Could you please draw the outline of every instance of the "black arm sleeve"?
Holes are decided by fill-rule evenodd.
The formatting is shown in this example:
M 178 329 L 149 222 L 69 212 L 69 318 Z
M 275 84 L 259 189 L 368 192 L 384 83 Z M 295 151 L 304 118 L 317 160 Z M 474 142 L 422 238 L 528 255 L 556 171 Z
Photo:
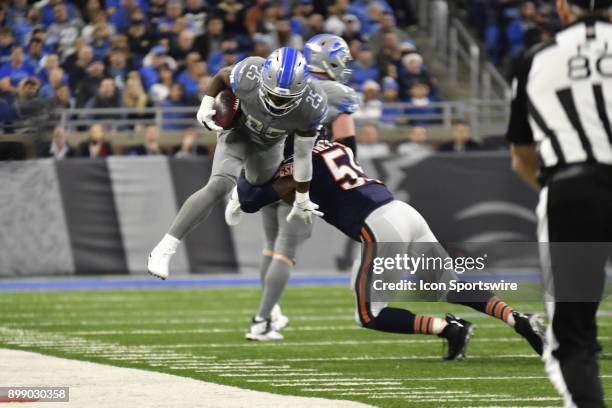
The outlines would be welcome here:
M 510 120 L 506 134 L 506 139 L 513 144 L 530 144 L 534 143 L 533 133 L 528 120 L 528 102 L 527 85 L 529 73 L 533 56 L 533 52 L 529 52 L 524 56 L 516 59 L 514 65 L 512 83 L 512 96 Z
M 353 155 L 357 158 L 357 148 L 356 137 L 354 136 L 350 136 L 336 140 L 336 142 L 340 143 L 349 148 L 353 151 Z

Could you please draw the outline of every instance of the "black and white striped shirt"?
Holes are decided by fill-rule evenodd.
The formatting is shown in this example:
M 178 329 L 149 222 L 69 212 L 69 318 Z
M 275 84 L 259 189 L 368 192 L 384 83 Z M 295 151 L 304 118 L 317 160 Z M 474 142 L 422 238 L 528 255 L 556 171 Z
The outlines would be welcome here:
M 577 21 L 557 33 L 551 41 L 534 48 L 517 64 L 513 81 L 513 98 L 507 138 L 513 144 L 537 144 L 542 168 L 546 170 L 576 163 L 600 163 L 612 165 L 612 25 L 607 21 L 590 18 Z

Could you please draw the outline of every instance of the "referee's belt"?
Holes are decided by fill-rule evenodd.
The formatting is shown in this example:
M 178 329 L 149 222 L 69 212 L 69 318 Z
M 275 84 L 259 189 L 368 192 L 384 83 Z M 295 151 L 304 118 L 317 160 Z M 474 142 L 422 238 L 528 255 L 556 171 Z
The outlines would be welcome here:
M 603 164 L 601 163 L 576 163 L 548 169 L 544 169 L 542 177 L 546 185 L 554 182 L 577 177 L 587 176 L 599 173 L 608 173 L 612 176 L 612 165 Z

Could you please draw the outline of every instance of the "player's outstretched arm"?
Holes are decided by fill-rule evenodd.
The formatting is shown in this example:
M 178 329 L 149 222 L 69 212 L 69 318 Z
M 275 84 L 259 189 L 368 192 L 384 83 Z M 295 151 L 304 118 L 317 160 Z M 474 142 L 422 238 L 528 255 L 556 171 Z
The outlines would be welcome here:
M 357 155 L 357 149 L 355 125 L 354 119 L 350 113 L 342 113 L 332 122 L 331 126 L 333 138 L 333 141 L 340 143 L 351 149 L 355 158 Z
M 210 130 L 218 131 L 223 129 L 215 123 L 213 118 L 216 112 L 213 108 L 215 97 L 222 91 L 230 86 L 230 74 L 233 67 L 225 67 L 220 70 L 213 78 L 207 90 L 206 90 L 199 109 L 196 115 L 198 122 Z
M 322 212 L 318 211 L 318 205 L 310 201 L 309 192 L 310 181 L 312 178 L 312 151 L 316 138 L 317 130 L 312 130 L 305 132 L 296 132 L 294 139 L 294 167 L 293 178 L 296 184 L 295 198 L 293 202 L 293 207 L 287 218 L 288 223 L 296 219 L 307 224 L 312 223 L 312 214 L 322 216 Z

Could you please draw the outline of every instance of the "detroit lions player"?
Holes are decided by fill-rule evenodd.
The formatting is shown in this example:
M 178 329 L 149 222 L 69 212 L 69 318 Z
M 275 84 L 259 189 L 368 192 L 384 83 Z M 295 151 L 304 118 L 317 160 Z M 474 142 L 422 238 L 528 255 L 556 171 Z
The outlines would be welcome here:
M 278 332 L 288 324 L 288 318 L 282 314 L 278 302 L 287 284 L 291 268 L 294 266 L 298 250 L 311 235 L 314 224 L 290 223 L 285 220 L 291 208 L 288 204 L 281 202 L 273 204 L 262 209 L 262 214 L 265 238 L 260 272 L 262 287 L 261 301 L 257 312 L 246 335 L 246 339 L 263 341 L 272 340 L 282 340 L 283 336 Z M 327 96 L 329 111 L 319 138 L 329 138 L 330 131 L 333 139 L 355 149 L 355 126 L 352 114 L 358 109 L 358 98 L 354 90 L 344 84 L 350 79 L 351 73 L 347 66 L 352 59 L 348 45 L 340 36 L 327 34 L 319 34 L 308 40 L 303 51 L 312 78 Z M 240 205 L 235 188 L 226 209 L 226 220 L 229 225 L 238 224 L 241 216 Z M 285 157 L 292 155 L 292 145 L 289 137 L 286 142 Z
M 246 178 L 255 185 L 263 183 L 272 177 L 283 157 L 283 143 L 288 134 L 295 134 L 294 141 L 296 171 L 294 176 L 299 188 L 293 205 L 287 216 L 287 222 L 296 219 L 306 223 L 311 223 L 312 214 L 319 214 L 315 203 L 311 202 L 308 193 L 312 171 L 311 152 L 317 135 L 328 112 L 326 96 L 310 78 L 305 57 L 295 48 L 281 48 L 271 53 L 268 58 L 250 57 L 241 61 L 234 66 L 222 69 L 214 77 L 202 101 L 197 114 L 198 121 L 208 129 L 218 131 L 218 140 L 210 179 L 204 187 L 190 196 L 182 206 L 168 232 L 151 252 L 148 263 L 148 269 L 151 274 L 164 279 L 168 276 L 169 262 L 182 238 L 194 227 L 208 216 L 214 205 L 229 194 L 244 164 Z M 240 100 L 241 115 L 237 126 L 229 130 L 223 130 L 214 123 L 214 97 L 229 86 Z
M 397 246 L 372 246 L 378 243 L 436 243 L 437 239 L 420 213 L 407 203 L 395 200 L 392 194 L 383 183 L 368 176 L 355 160 L 352 150 L 341 144 L 319 141 L 315 146 L 313 156 L 313 182 L 311 192 L 313 198 L 320 206 L 324 220 L 354 240 L 363 242 L 360 268 L 353 270 L 353 286 L 356 302 L 356 316 L 359 324 L 366 328 L 380 331 L 409 334 L 417 333 L 435 334 L 448 340 L 448 353 L 444 358 L 450 360 L 460 358 L 471 333 L 470 323 L 447 315 L 447 319 L 415 314 L 408 310 L 389 306 L 385 303 L 372 301 L 370 297 L 373 272 L 374 250 L 377 257 L 385 255 L 385 249 L 391 257 L 396 254 Z M 445 300 L 452 303 L 464 305 L 504 321 L 529 342 L 532 348 L 541 356 L 543 349 L 543 324 L 539 316 L 519 313 L 489 290 L 468 293 L 456 291 L 447 292 Z M 295 182 L 290 178 L 294 168 L 293 158 L 285 160 L 272 182 L 259 186 L 253 186 L 242 176 L 238 183 L 238 193 L 242 210 L 249 213 L 257 211 L 280 198 L 289 199 L 295 187 Z

